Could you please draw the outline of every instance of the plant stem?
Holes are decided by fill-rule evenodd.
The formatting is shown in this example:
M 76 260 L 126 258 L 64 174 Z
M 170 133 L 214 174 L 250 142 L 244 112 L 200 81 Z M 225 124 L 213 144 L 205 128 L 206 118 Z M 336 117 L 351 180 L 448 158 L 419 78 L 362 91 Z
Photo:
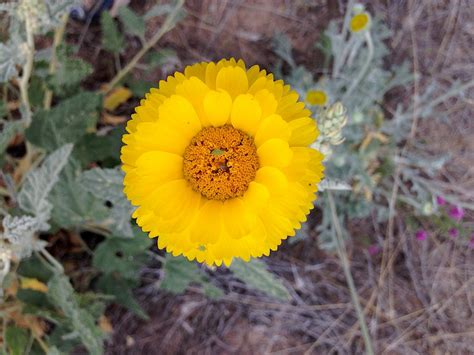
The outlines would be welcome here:
M 52 52 L 51 59 L 49 67 L 49 75 L 53 75 L 56 71 L 58 63 L 57 54 L 57 47 L 61 44 L 65 31 L 66 26 L 68 19 L 68 14 L 66 13 L 62 19 L 61 25 L 55 30 L 53 43 L 52 48 Z M 43 105 L 45 109 L 49 109 L 51 106 L 53 95 L 53 90 L 47 89 L 45 93 Z
M 367 73 L 370 67 L 370 65 L 372 61 L 374 53 L 374 48 L 370 32 L 368 30 L 365 34 L 366 43 L 367 43 L 368 54 L 365 62 L 363 67 L 359 73 L 355 80 L 352 81 L 351 85 L 343 97 L 342 102 L 344 102 L 346 98 L 350 96 L 350 95 L 357 86 L 365 76 Z
M 64 273 L 64 269 L 62 265 L 44 248 L 40 249 L 40 252 L 54 268 L 57 271 L 61 273 Z
M 27 46 L 27 56 L 25 64 L 23 67 L 22 75 L 19 82 L 20 94 L 22 107 L 23 121 L 25 128 L 29 127 L 32 119 L 31 106 L 29 101 L 28 88 L 29 81 L 32 71 L 34 59 L 34 54 L 35 50 L 33 30 L 28 16 L 25 21 L 26 28 Z
M 366 349 L 366 353 L 370 355 L 374 354 L 372 346 L 372 342 L 370 337 L 365 319 L 364 313 L 359 302 L 359 297 L 354 282 L 350 269 L 350 267 L 342 236 L 342 231 L 339 222 L 334 201 L 331 193 L 329 190 L 327 193 L 329 205 L 331 210 L 332 219 L 334 224 L 334 231 L 333 236 L 336 242 L 337 250 L 343 269 L 350 292 L 353 304 L 356 311 Z
M 166 18 L 163 24 L 157 32 L 153 36 L 132 59 L 123 69 L 119 71 L 109 83 L 105 86 L 104 94 L 106 94 L 112 90 L 114 86 L 116 86 L 121 79 L 130 72 L 144 55 L 160 40 L 162 36 L 174 27 L 175 20 L 178 15 L 180 10 L 184 3 L 184 0 L 179 0 L 176 5 Z

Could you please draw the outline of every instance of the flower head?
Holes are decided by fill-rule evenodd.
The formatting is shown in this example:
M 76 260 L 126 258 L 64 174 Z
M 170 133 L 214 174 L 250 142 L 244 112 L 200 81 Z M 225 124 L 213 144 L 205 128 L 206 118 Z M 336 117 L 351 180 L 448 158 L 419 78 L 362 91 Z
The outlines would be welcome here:
M 426 239 L 427 239 L 428 235 L 428 233 L 424 230 L 418 230 L 415 235 L 417 240 L 422 241 Z
M 377 244 L 374 244 L 370 245 L 367 249 L 368 253 L 372 256 L 373 256 L 379 253 L 380 252 L 380 248 Z
M 446 204 L 446 200 L 441 196 L 437 196 L 436 199 L 436 203 L 441 206 L 444 206 Z
M 311 105 L 318 106 L 322 106 L 326 105 L 327 101 L 328 100 L 327 95 L 324 91 L 320 90 L 309 90 L 307 93 L 306 97 L 306 101 Z
M 159 83 L 159 88 L 150 90 L 128 123 L 121 158 L 125 173 L 124 192 L 133 204 L 138 207 L 134 213 L 138 225 L 152 237 L 158 237 L 158 247 L 175 255 L 183 255 L 190 259 L 212 265 L 230 264 L 234 257 L 247 261 L 252 257 L 267 255 L 278 247 L 287 236 L 293 236 L 312 208 L 318 182 L 323 178 L 322 154 L 308 146 L 318 137 L 318 131 L 314 120 L 310 118 L 310 113 L 298 99 L 298 94 L 257 66 L 246 68 L 244 61 L 231 59 L 212 63 L 199 63 L 185 68 L 184 73 L 178 73 Z
M 457 228 L 450 228 L 448 232 L 449 236 L 454 239 L 455 238 L 457 238 L 459 234 L 459 232 Z
M 462 219 L 464 215 L 464 211 L 462 207 L 454 206 L 449 210 L 449 216 L 454 220 L 458 222 L 460 222 Z
M 350 23 L 350 30 L 355 33 L 360 32 L 367 29 L 370 25 L 370 15 L 366 12 L 361 12 L 356 14 L 351 18 Z

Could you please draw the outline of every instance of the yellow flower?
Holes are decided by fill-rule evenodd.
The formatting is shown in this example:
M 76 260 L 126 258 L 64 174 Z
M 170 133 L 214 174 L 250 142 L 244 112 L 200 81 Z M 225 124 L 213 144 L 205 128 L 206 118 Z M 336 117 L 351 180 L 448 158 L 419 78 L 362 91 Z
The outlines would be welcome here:
M 252 257 L 267 255 L 278 247 L 287 236 L 293 236 L 312 208 L 318 182 L 323 178 L 322 154 L 308 146 L 318 137 L 317 126 L 302 102 L 298 102 L 298 95 L 280 80 L 275 81 L 272 75 L 256 66 L 247 69 L 242 59 L 236 62 L 233 58 L 215 63 L 199 63 L 185 68 L 184 74 L 178 72 L 159 83 L 159 89 L 151 89 L 128 123 L 121 156 L 125 173 L 124 192 L 133 204 L 138 207 L 134 213 L 138 225 L 152 237 L 158 237 L 158 247 L 176 255 L 183 255 L 192 260 L 212 265 L 230 264 L 234 257 L 247 261 Z
M 359 32 L 366 29 L 369 26 L 370 22 L 370 18 L 369 14 L 365 12 L 361 12 L 353 16 L 350 22 L 350 28 L 352 32 Z
M 307 92 L 306 99 L 307 102 L 312 105 L 324 106 L 327 102 L 327 96 L 325 92 L 321 90 L 311 90 Z

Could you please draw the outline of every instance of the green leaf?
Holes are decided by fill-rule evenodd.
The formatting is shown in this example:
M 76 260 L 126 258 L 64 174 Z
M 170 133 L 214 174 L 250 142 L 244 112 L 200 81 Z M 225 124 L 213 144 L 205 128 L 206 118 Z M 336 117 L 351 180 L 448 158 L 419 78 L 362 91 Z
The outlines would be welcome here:
M 95 321 L 88 312 L 80 308 L 72 287 L 68 279 L 65 275 L 57 274 L 48 283 L 48 296 L 53 304 L 54 304 L 61 309 L 68 321 L 70 328 L 78 334 L 83 344 L 92 355 L 103 354 L 102 341 L 102 334 L 95 324 Z
M 5 338 L 7 347 L 10 355 L 22 355 L 26 353 L 26 349 L 29 344 L 30 338 L 29 332 L 25 329 L 14 326 L 8 326 L 5 331 Z
M 22 260 L 17 270 L 17 274 L 24 277 L 37 279 L 45 284 L 53 275 L 52 271 L 45 266 L 37 257 L 32 256 L 32 257 Z
M 172 62 L 179 62 L 177 54 L 175 50 L 167 48 L 164 48 L 159 50 L 151 52 L 147 54 L 146 60 L 150 69 L 157 67 L 161 67 Z
M 42 308 L 43 309 L 48 308 L 53 309 L 52 305 L 48 299 L 46 294 L 42 292 L 37 291 L 30 289 L 19 289 L 16 294 L 16 298 L 20 301 L 26 304 Z
M 199 268 L 196 263 L 192 262 L 181 256 L 177 257 L 167 254 L 163 267 L 164 273 L 164 278 L 159 287 L 170 292 L 177 294 L 184 292 L 187 287 L 193 282 L 202 284 L 205 294 L 212 298 L 218 298 L 222 296 L 222 290 L 208 282 L 207 278 Z
M 291 40 L 286 34 L 282 33 L 277 33 L 272 40 L 272 44 L 274 52 L 282 59 L 288 63 L 291 67 L 295 67 L 296 65 L 293 58 L 292 51 Z
M 250 287 L 263 292 L 275 298 L 282 300 L 290 300 L 290 295 L 288 291 L 281 281 L 274 275 L 268 271 L 264 262 L 253 259 L 249 262 L 245 262 L 239 259 L 235 259 L 231 265 L 230 268 L 238 278 L 245 282 Z
M 110 159 L 112 165 L 115 166 L 120 163 L 119 159 L 121 146 L 122 146 L 121 138 L 125 132 L 124 127 L 120 126 L 115 128 L 105 136 L 100 136 L 94 133 L 89 133 L 84 136 L 76 143 L 72 154 L 74 158 L 80 162 L 83 167 L 84 167 L 93 162 L 103 162 Z
M 132 92 L 133 96 L 138 98 L 142 98 L 146 95 L 145 94 L 149 92 L 151 88 L 155 87 L 156 83 L 147 81 L 140 80 L 136 80 L 129 76 L 126 81 L 126 84 L 128 87 Z
M 91 64 L 79 58 L 75 58 L 71 57 L 72 50 L 69 47 L 63 46 L 58 47 L 58 65 L 55 74 L 49 81 L 50 84 L 56 93 L 60 94 L 65 89 L 75 88 L 81 81 L 93 72 L 93 68 Z
M 80 226 L 87 223 L 95 222 L 99 222 L 105 219 L 109 214 L 108 208 L 104 205 L 103 201 L 97 198 L 92 194 L 85 190 L 79 180 L 81 172 L 80 166 L 77 162 L 70 160 L 70 162 L 66 167 L 61 175 L 60 179 L 53 190 L 50 195 L 50 200 L 53 206 L 52 217 L 53 222 L 60 227 L 65 227 Z
M 145 23 L 142 16 L 137 15 L 134 11 L 129 8 L 125 6 L 119 7 L 119 17 L 121 21 L 124 26 L 126 32 L 132 35 L 135 35 L 143 39 L 145 35 Z
M 116 274 L 105 274 L 100 277 L 97 283 L 98 289 L 105 294 L 112 295 L 115 297 L 115 302 L 120 305 L 128 309 L 134 313 L 138 316 L 143 319 L 148 319 L 147 315 L 135 299 L 133 295 L 132 290 L 137 285 L 129 280 L 125 280 Z
M 117 168 L 111 169 L 93 168 L 82 173 L 80 180 L 83 186 L 90 192 L 100 199 L 107 200 L 113 203 L 120 203 L 124 200 L 126 200 L 123 191 L 123 185 L 124 173 Z
M 111 16 L 109 12 L 103 11 L 101 15 L 101 19 L 102 39 L 102 45 L 104 49 L 115 54 L 119 54 L 124 47 L 124 39 L 122 35 L 119 31 L 118 27 L 114 20 Z
M 22 127 L 21 121 L 3 121 L 2 124 L 3 124 L 2 129 L 0 132 L 0 156 L 4 153 L 10 142 L 14 137 L 17 133 L 21 131 Z
M 18 65 L 22 65 L 26 58 L 22 52 L 20 44 L 22 44 L 11 41 L 6 44 L 0 43 L 0 83 L 9 81 L 12 78 L 17 76 L 18 74 L 16 67 Z
M 113 169 L 107 169 L 95 168 L 84 172 L 81 176 L 80 180 L 83 187 L 97 198 L 102 199 L 104 203 L 108 202 L 112 204 L 111 211 L 110 227 L 115 235 L 127 237 L 133 237 L 133 233 L 130 221 L 134 208 L 126 198 L 123 192 L 123 185 L 124 173 L 117 168 Z
M 134 228 L 134 237 L 129 239 L 119 238 L 109 238 L 100 244 L 95 250 L 93 260 L 93 266 L 103 272 L 108 274 L 115 273 L 119 274 L 123 278 L 134 280 L 139 278 L 139 270 L 145 263 L 147 259 L 146 252 L 150 245 L 150 240 L 146 234 L 142 232 L 137 228 Z
M 21 208 L 25 211 L 32 214 L 38 218 L 41 223 L 46 223 L 49 218 L 51 210 L 51 205 L 48 200 L 48 196 L 59 179 L 59 175 L 67 162 L 73 147 L 72 144 L 66 144 L 49 155 L 44 161 L 40 167 L 30 171 L 27 176 L 20 192 L 18 195 L 18 201 Z
M 45 86 L 43 80 L 39 77 L 35 75 L 31 77 L 28 89 L 28 93 L 31 106 L 34 107 L 41 107 L 43 106 L 45 90 Z
M 27 129 L 26 134 L 27 139 L 32 143 L 49 151 L 53 150 L 67 143 L 74 143 L 86 134 L 86 129 L 95 127 L 101 103 L 101 95 L 90 92 L 83 92 L 65 100 L 50 110 L 39 110 L 34 116 L 31 126 Z

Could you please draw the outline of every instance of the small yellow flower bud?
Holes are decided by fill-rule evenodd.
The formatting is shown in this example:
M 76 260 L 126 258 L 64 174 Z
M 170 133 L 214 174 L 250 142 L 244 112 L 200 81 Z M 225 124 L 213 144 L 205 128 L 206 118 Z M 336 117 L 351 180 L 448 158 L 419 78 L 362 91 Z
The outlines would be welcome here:
M 362 12 L 353 16 L 350 22 L 350 30 L 355 33 L 360 32 L 367 29 L 370 25 L 370 15 L 366 12 Z
M 306 96 L 306 100 L 309 104 L 319 106 L 324 106 L 327 102 L 327 96 L 325 92 L 321 90 L 311 90 L 309 91 L 308 91 Z

